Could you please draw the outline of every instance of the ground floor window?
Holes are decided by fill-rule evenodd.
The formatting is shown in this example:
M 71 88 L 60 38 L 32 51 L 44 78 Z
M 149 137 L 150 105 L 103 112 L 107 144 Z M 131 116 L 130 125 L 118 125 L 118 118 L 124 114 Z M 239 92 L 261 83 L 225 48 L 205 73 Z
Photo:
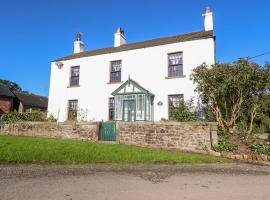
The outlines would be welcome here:
M 179 106 L 179 102 L 184 100 L 184 95 L 182 94 L 175 94 L 173 95 L 168 95 L 168 103 L 169 119 L 172 120 L 173 120 L 172 111 L 178 107 Z
M 78 104 L 78 100 L 69 100 L 68 105 L 68 120 L 76 121 L 77 120 Z
M 110 122 L 112 120 L 114 120 L 114 114 L 115 104 L 114 97 L 110 97 L 112 98 L 109 98 L 109 118 Z

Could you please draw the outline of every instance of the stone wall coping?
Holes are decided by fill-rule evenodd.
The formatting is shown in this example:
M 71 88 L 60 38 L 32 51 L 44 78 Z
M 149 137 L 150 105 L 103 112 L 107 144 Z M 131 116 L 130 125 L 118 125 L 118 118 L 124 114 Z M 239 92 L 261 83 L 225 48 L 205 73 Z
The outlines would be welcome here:
M 144 124 L 148 124 L 152 125 L 150 124 L 157 125 L 191 125 L 195 126 L 193 125 L 202 126 L 206 126 L 210 125 L 215 126 L 217 125 L 217 122 L 178 122 L 170 121 L 160 122 L 144 121 L 130 122 L 126 122 L 118 121 L 115 123 L 122 124 L 137 124 L 135 125 Z
M 11 125 L 14 124 L 14 125 L 19 124 L 28 124 L 37 125 L 41 124 L 56 125 L 96 125 L 100 123 L 98 122 L 49 122 L 43 121 L 45 122 L 28 121 L 18 121 L 20 122 L 11 123 Z

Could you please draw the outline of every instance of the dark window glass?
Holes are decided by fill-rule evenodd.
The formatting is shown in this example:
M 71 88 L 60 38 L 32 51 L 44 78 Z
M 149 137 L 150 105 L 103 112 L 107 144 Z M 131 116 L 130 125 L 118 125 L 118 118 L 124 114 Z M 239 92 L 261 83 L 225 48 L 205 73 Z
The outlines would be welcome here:
M 114 111 L 115 105 L 114 107 L 115 104 L 114 97 L 110 98 L 109 99 L 109 120 L 113 120 L 114 118 Z
M 79 83 L 80 67 L 78 66 L 74 67 L 71 67 L 71 73 L 70 82 L 70 86 L 78 86 L 79 84 Z
M 121 80 L 121 68 L 122 64 L 121 60 L 117 60 L 119 61 L 112 61 L 111 64 L 111 71 L 110 78 L 110 82 L 120 82 Z
M 178 53 L 174 53 L 168 54 L 168 77 L 172 77 L 179 76 L 183 75 L 183 65 L 182 52 L 176 52 Z
M 171 119 L 173 119 L 172 113 L 173 109 L 175 109 L 179 106 L 179 102 L 184 100 L 184 95 L 182 94 L 178 94 L 174 95 L 169 95 L 168 98 L 169 114 L 169 119 L 173 120 Z
M 77 120 L 78 103 L 78 100 L 69 100 L 68 107 L 68 120 Z

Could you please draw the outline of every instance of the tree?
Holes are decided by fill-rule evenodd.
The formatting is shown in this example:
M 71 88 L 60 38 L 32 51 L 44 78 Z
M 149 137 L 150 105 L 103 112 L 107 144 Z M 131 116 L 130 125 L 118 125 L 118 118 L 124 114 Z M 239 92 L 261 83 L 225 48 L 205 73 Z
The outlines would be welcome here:
M 215 64 L 210 67 L 204 64 L 194 69 L 191 78 L 197 86 L 196 91 L 201 94 L 203 102 L 209 106 L 213 112 L 221 130 L 231 132 L 229 133 L 234 133 L 236 128 L 236 124 L 242 113 L 244 107 L 246 107 L 249 117 L 250 124 L 248 130 L 250 133 L 252 130 L 252 125 L 258 109 L 260 105 L 260 100 L 263 95 L 269 91 L 269 65 L 262 67 L 257 64 L 244 59 L 240 59 L 237 61 L 232 63 L 222 64 Z
M 16 92 L 21 92 L 22 90 L 22 89 L 17 83 L 7 80 L 0 79 L 0 83 L 1 83 L 7 86 L 11 91 Z

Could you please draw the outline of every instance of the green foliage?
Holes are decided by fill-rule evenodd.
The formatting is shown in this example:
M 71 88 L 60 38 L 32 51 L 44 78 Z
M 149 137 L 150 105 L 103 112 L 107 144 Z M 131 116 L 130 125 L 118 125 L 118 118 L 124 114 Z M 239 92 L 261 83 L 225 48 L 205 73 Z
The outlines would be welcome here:
M 222 135 L 224 136 L 219 136 L 219 138 L 218 145 L 216 145 L 213 147 L 214 151 L 222 152 L 223 151 L 234 151 L 238 149 L 238 146 L 229 142 L 228 139 L 229 138 L 228 135 Z
M 270 146 L 265 144 L 257 143 L 253 144 L 248 147 L 253 151 L 257 153 L 265 154 L 270 155 Z
M 165 122 L 170 121 L 165 118 L 162 118 L 161 117 L 160 122 Z
M 10 113 L 5 114 L 2 116 L 2 120 L 6 123 L 12 123 L 22 121 L 49 121 L 51 122 L 56 121 L 53 116 L 51 116 L 48 118 L 46 117 L 46 113 L 38 111 L 34 111 L 30 113 L 29 113 L 10 112 Z
M 206 163 L 225 162 L 229 160 L 223 158 L 191 153 L 168 151 L 164 150 L 131 146 L 120 144 L 108 144 L 86 141 L 88 142 L 70 140 L 56 139 L 52 139 L 32 137 L 2 136 L 0 136 L 0 162 L 31 163 L 58 163 L 67 164 L 74 163 L 72 164 L 90 163 Z
M 49 122 L 57 122 L 57 120 L 51 113 L 48 118 L 46 120 Z
M 193 99 L 189 99 L 191 100 L 184 102 L 183 100 L 179 102 L 179 104 L 175 109 L 174 107 L 171 111 L 172 118 L 176 120 L 176 121 L 185 122 L 192 121 L 196 121 L 196 112 L 194 111 L 193 104 Z
M 256 116 L 259 109 L 264 101 L 262 100 L 264 95 L 269 92 L 270 80 L 270 67 L 267 63 L 264 67 L 244 59 L 240 59 L 237 61 L 232 63 L 222 64 L 217 64 L 210 66 L 204 64 L 194 69 L 191 78 L 197 86 L 196 91 L 200 93 L 202 98 L 202 102 L 210 107 L 214 114 L 219 126 L 223 131 L 227 131 L 231 133 L 235 133 L 236 125 L 242 116 L 246 114 L 246 125 L 247 133 L 251 133 L 254 117 Z

